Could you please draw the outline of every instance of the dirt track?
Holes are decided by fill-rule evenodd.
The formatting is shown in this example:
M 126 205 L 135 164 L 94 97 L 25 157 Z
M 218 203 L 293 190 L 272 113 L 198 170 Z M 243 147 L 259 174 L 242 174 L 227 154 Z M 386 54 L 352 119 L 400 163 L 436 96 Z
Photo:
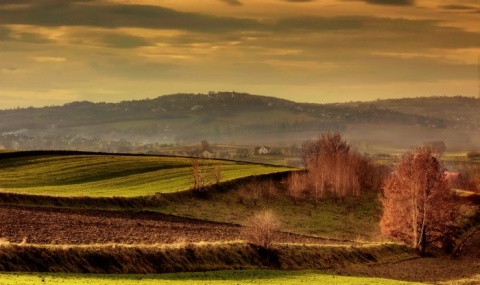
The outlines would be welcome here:
M 19 243 L 25 238 L 28 243 L 43 244 L 98 244 L 111 243 L 134 244 L 158 244 L 183 242 L 218 241 L 228 241 L 240 239 L 240 227 L 235 225 L 208 222 L 204 221 L 148 212 L 124 212 L 110 211 L 39 208 L 32 208 L 0 205 L 0 237 L 11 242 Z M 282 233 L 279 242 L 316 243 L 331 243 L 334 241 L 292 234 Z

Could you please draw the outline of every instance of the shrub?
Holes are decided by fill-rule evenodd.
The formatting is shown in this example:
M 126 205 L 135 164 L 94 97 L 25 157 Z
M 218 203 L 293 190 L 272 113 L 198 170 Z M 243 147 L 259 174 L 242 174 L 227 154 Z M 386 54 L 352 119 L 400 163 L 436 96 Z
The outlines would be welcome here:
M 250 242 L 258 246 L 260 246 L 266 249 L 270 249 L 277 235 L 281 225 L 279 220 L 276 214 L 271 210 L 264 210 L 255 213 L 247 222 L 245 227 L 243 231 L 245 238 Z

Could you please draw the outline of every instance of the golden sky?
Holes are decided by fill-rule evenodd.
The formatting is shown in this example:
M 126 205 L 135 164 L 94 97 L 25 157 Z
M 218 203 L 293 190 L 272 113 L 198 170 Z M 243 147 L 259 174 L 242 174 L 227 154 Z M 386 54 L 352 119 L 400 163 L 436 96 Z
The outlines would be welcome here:
M 284 98 L 296 101 L 321 103 L 372 100 L 388 98 L 442 95 L 477 96 L 477 59 L 480 52 L 480 0 L 196 0 L 0 0 L 0 109 L 33 106 L 59 105 L 73 101 L 113 102 L 149 98 L 172 93 L 205 93 L 209 91 L 233 91 Z

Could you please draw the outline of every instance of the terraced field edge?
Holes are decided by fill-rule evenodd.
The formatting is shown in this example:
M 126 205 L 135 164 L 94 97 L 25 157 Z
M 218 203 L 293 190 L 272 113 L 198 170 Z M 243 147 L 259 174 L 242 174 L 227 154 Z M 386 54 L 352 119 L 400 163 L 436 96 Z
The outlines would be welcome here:
M 38 272 L 116 274 L 139 274 L 185 272 L 250 269 L 301 270 L 316 270 L 331 269 L 348 264 L 358 264 L 396 262 L 417 257 L 409 247 L 396 244 L 380 244 L 356 246 L 295 245 L 278 244 L 273 248 L 268 250 L 254 245 L 241 242 L 215 243 L 185 244 L 173 246 L 139 246 L 117 245 L 89 246 L 67 246 L 16 244 L 3 243 L 0 247 L 0 271 L 9 272 Z

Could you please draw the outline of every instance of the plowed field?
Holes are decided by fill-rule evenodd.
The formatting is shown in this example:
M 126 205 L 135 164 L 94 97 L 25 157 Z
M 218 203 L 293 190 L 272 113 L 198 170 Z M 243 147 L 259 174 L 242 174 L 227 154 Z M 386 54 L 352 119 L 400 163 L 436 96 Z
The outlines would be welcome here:
M 149 212 L 130 212 L 41 208 L 36 208 L 1 205 L 0 210 L 0 237 L 8 241 L 18 243 L 25 239 L 27 243 L 42 244 L 101 244 L 110 243 L 133 244 L 165 244 L 181 242 L 220 241 L 229 241 L 241 239 L 240 232 L 241 228 L 236 225 L 217 223 Z M 350 244 L 352 243 L 286 233 L 282 233 L 278 241 L 283 242 L 307 243 Z

